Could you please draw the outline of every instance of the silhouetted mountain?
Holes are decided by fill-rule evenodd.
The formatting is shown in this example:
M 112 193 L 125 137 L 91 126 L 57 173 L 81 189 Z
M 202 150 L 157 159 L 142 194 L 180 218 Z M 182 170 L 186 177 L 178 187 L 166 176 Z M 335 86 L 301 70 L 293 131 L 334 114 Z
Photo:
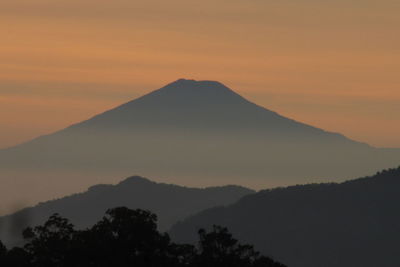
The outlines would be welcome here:
M 0 239 L 8 244 L 12 244 L 22 239 L 22 230 L 28 226 L 33 226 L 43 223 L 52 213 L 57 213 L 70 219 L 73 224 L 79 228 L 82 228 L 91 226 L 102 217 L 105 211 L 110 207 L 125 206 L 131 208 L 140 208 L 149 210 L 158 214 L 160 231 L 164 231 L 179 220 L 205 209 L 216 206 L 230 204 L 236 201 L 245 195 L 255 193 L 252 190 L 237 186 L 212 187 L 202 189 L 198 188 L 190 188 L 167 184 L 156 183 L 142 177 L 134 176 L 123 181 L 116 185 L 98 185 L 90 187 L 86 192 L 43 203 L 31 208 L 27 208 L 8 216 L 0 218 L 0 230 L 3 230 Z
M 248 101 L 220 83 L 209 81 L 179 80 L 158 90 L 58 132 L 0 152 L 0 168 L 2 204 L 4 210 L 14 201 L 30 203 L 80 191 L 93 184 L 115 182 L 115 177 L 123 177 L 135 172 L 150 177 L 161 177 L 160 181 L 193 186 L 236 184 L 259 188 L 319 181 L 328 181 L 334 177 L 341 179 L 371 174 L 378 170 L 399 164 L 400 152 L 396 150 L 377 149 L 348 139 L 342 135 L 325 131 L 284 117 Z
M 274 255 L 276 259 L 294 267 L 341 267 L 345 266 L 358 267 L 391 267 L 400 266 L 400 259 L 398 255 L 398 249 L 400 238 L 400 215 L 399 211 L 400 195 L 400 168 L 380 172 L 372 177 L 363 178 L 338 184 L 314 184 L 294 186 L 263 191 L 244 197 L 236 203 L 226 207 L 211 208 L 175 225 L 170 232 L 175 241 L 193 241 L 193 234 L 197 228 L 203 227 L 207 228 L 214 224 L 227 226 L 240 240 L 254 244 L 257 250 Z

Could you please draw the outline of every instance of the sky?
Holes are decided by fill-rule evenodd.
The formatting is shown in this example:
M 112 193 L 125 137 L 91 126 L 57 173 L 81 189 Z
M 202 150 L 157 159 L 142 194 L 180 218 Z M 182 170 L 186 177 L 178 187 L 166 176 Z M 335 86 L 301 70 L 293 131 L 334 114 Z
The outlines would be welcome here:
M 400 0 L 338 0 L 332 1 L 294 0 L 201 0 L 149 0 L 143 1 L 125 0 L 14 0 L 0 2 L 0 148 L 11 146 L 44 134 L 50 133 L 145 94 L 179 78 L 220 81 L 250 100 L 280 114 L 323 129 L 341 133 L 353 139 L 381 147 L 400 147 Z

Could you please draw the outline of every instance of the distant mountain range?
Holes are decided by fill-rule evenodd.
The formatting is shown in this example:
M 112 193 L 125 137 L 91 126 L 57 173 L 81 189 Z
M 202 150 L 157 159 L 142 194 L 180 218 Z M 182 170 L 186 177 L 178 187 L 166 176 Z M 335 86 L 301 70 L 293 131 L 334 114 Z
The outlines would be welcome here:
M 210 228 L 213 224 L 226 226 L 241 240 L 254 244 L 256 249 L 272 255 L 278 260 L 283 262 L 292 267 L 341 267 L 345 266 L 358 267 L 391 267 L 400 266 L 400 258 L 398 253 L 400 237 L 400 215 L 399 211 L 400 195 L 400 168 L 380 172 L 373 176 L 350 181 L 339 184 L 313 184 L 265 190 L 244 197 L 234 204 L 224 207 L 211 208 L 187 219 L 175 225 L 170 232 L 175 241 L 193 242 L 194 234 L 199 227 Z
M 157 214 L 159 230 L 165 231 L 178 221 L 203 210 L 211 207 L 231 204 L 248 194 L 255 193 L 252 190 L 237 186 L 212 187 L 202 189 L 198 188 L 191 188 L 168 184 L 156 183 L 141 177 L 135 176 L 127 179 L 116 185 L 98 185 L 90 187 L 86 192 L 42 203 L 34 207 L 24 209 L 13 214 L 6 216 L 0 218 L 0 239 L 10 246 L 18 244 L 22 242 L 22 232 L 26 227 L 39 225 L 45 222 L 51 214 L 58 213 L 64 217 L 68 218 L 78 229 L 82 229 L 91 226 L 101 219 L 107 209 L 117 207 L 124 206 L 133 209 L 139 208 L 149 210 Z
M 287 118 L 248 101 L 219 82 L 186 80 L 182 79 L 118 107 L 60 131 L 8 149 L 0 150 L 1 207 L 0 214 L 17 206 L 24 206 L 75 192 L 79 192 L 94 184 L 116 182 L 118 178 L 138 174 L 149 177 L 159 177 L 159 181 L 194 186 L 238 184 L 254 188 L 261 188 L 310 182 L 340 180 L 371 174 L 380 169 L 396 166 L 400 163 L 400 149 L 379 149 L 347 138 L 340 134 L 328 132 Z
M 106 209 L 119 206 L 146 209 L 158 214 L 160 231 L 168 230 L 173 240 L 179 243 L 193 242 L 198 239 L 196 233 L 199 228 L 210 228 L 214 225 L 226 226 L 241 242 L 254 244 L 256 249 L 268 256 L 294 267 L 341 267 L 345 266 L 358 267 L 391 267 L 400 266 L 398 251 L 400 216 L 398 205 L 400 201 L 400 168 L 380 172 L 373 176 L 340 183 L 311 184 L 264 190 L 257 193 L 249 189 L 238 186 L 228 186 L 199 189 L 153 182 L 138 176 L 128 178 L 116 185 L 94 185 L 85 192 L 46 202 L 0 218 L 0 240 L 11 246 L 21 244 L 21 232 L 24 227 L 41 224 L 54 212 L 68 218 L 80 229 L 88 227 L 100 219 Z

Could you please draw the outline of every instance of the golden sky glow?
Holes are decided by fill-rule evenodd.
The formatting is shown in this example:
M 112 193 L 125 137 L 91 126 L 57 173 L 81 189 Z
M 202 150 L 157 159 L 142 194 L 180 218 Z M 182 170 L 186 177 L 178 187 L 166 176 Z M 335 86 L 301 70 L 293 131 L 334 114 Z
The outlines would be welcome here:
M 351 138 L 378 146 L 400 147 L 400 2 L 396 0 L 356 0 L 352 1 L 280 0 L 205 0 L 201 1 L 175 0 L 170 1 L 154 0 L 139 1 L 129 0 L 15 0 L 0 2 L 0 147 L 10 146 L 39 135 L 51 132 L 84 119 L 155 89 L 179 78 L 220 81 L 254 102 L 292 118 L 328 130 L 342 133 Z

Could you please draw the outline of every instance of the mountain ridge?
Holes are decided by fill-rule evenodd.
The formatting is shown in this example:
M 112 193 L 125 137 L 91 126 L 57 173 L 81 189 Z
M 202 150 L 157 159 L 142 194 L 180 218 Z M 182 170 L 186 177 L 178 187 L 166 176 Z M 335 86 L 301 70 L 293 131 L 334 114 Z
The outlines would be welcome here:
M 65 128 L 55 132 L 43 135 L 15 146 L 2 149 L 0 151 L 5 150 L 11 150 L 15 147 L 18 147 L 57 134 L 68 131 L 87 126 L 93 126 L 97 120 L 104 120 L 104 118 L 120 111 L 125 112 L 133 113 L 137 110 L 130 112 L 129 110 L 132 106 L 139 105 L 143 106 L 150 105 L 150 108 L 154 108 L 154 102 L 158 104 L 169 101 L 164 97 L 172 94 L 173 99 L 180 99 L 179 104 L 182 104 L 188 95 L 186 93 L 184 97 L 180 94 L 187 92 L 202 92 L 207 91 L 208 93 L 213 92 L 224 92 L 223 98 L 233 97 L 241 105 L 247 105 L 247 108 L 257 109 L 261 112 L 267 113 L 276 120 L 283 120 L 292 124 L 307 128 L 307 129 L 320 134 L 325 134 L 337 137 L 357 144 L 371 147 L 369 144 L 353 140 L 340 133 L 328 131 L 308 124 L 303 123 L 291 118 L 288 118 L 278 113 L 256 104 L 248 100 L 235 92 L 220 82 L 208 80 L 200 81 L 189 79 L 179 79 L 157 90 L 155 90 L 138 98 L 134 99 L 116 107 L 69 126 Z M 212 100 L 214 95 L 207 95 L 199 94 L 207 100 Z M 104 126 L 103 130 L 110 126 Z M 163 108 L 173 108 L 173 106 Z M 110 119 L 115 121 L 115 118 Z M 161 123 L 159 120 L 157 123 Z M 190 103 L 192 106 L 193 102 Z
M 167 112 L 177 106 L 182 106 L 186 109 L 200 104 L 200 113 L 209 108 L 216 113 L 206 115 L 218 115 L 218 111 L 223 113 L 225 109 L 229 109 L 230 114 L 235 112 L 238 120 L 240 114 L 235 109 L 243 112 L 242 108 L 248 110 L 253 109 L 252 115 L 256 116 L 260 113 L 267 117 L 266 119 L 277 121 L 283 120 L 285 123 L 289 123 L 298 127 L 304 127 L 311 131 L 317 131 L 322 134 L 327 134 L 336 135 L 353 142 L 361 143 L 350 139 L 341 134 L 328 131 L 306 124 L 300 122 L 293 119 L 284 117 L 278 113 L 256 104 L 248 100 L 235 92 L 220 82 L 207 80 L 201 81 L 180 79 L 159 89 L 100 114 L 80 123 L 73 125 L 78 128 L 80 125 L 100 119 L 104 119 L 104 116 L 120 111 L 127 112 L 136 105 L 143 106 L 147 109 L 155 109 L 157 105 L 162 105 L 163 112 Z M 240 121 L 241 125 L 245 125 L 250 116 Z M 250 126 L 257 128 L 257 123 Z M 210 105 L 211 102 L 213 106 L 205 106 L 206 104 Z M 182 113 L 187 116 L 187 112 Z M 195 127 L 192 123 L 190 126 Z M 222 105 L 220 107 L 214 105 Z
M 390 150 L 374 148 L 366 144 L 351 140 L 340 134 L 330 132 L 286 118 L 277 113 L 250 102 L 221 83 L 212 81 L 198 81 L 181 79 L 143 96 L 57 132 L 0 152 L 0 176 L 4 186 L 0 193 L 5 196 L 0 212 L 17 201 L 24 201 L 28 204 L 83 190 L 93 184 L 114 183 L 120 177 L 128 177 L 132 172 L 149 177 L 160 177 L 158 181 L 191 186 L 208 186 L 228 184 L 237 184 L 253 188 L 263 188 L 315 181 L 343 180 L 353 177 L 368 175 L 380 169 L 388 168 L 399 164 L 400 150 Z M 25 199 L 17 200 L 11 192 L 17 192 Z M 47 188 L 44 195 L 40 185 Z
M 155 182 L 143 177 L 135 175 L 127 178 L 114 185 L 110 184 L 102 184 L 90 186 L 86 191 L 47 201 L 38 204 L 32 207 L 28 207 L 9 215 L 0 217 L 0 240 L 8 244 L 14 244 L 22 242 L 22 230 L 27 227 L 41 224 L 50 216 L 55 213 L 68 218 L 80 229 L 90 226 L 100 219 L 107 209 L 120 206 L 125 206 L 131 208 L 138 208 L 151 210 L 159 216 L 159 226 L 162 231 L 166 230 L 174 223 L 191 214 L 195 213 L 208 207 L 225 205 L 233 202 L 245 195 L 254 193 L 256 191 L 243 187 L 234 185 L 230 185 L 219 187 L 199 188 L 187 187 L 170 184 Z
M 330 183 L 301 185 L 265 190 L 246 196 L 229 206 L 211 208 L 188 218 L 174 225 L 170 231 L 173 240 L 177 242 L 185 241 L 190 243 L 193 239 L 190 232 L 200 228 L 210 228 L 213 224 L 226 226 L 230 231 L 241 239 L 254 244 L 256 249 L 275 256 L 277 260 L 284 260 L 289 266 L 298 267 L 317 267 L 321 266 L 332 267 L 350 266 L 354 267 L 393 266 L 399 266 L 400 262 L 397 256 L 396 248 L 400 235 L 398 228 L 400 221 L 400 216 L 397 211 L 400 198 L 400 167 L 382 171 L 374 175 L 347 181 L 342 183 Z

